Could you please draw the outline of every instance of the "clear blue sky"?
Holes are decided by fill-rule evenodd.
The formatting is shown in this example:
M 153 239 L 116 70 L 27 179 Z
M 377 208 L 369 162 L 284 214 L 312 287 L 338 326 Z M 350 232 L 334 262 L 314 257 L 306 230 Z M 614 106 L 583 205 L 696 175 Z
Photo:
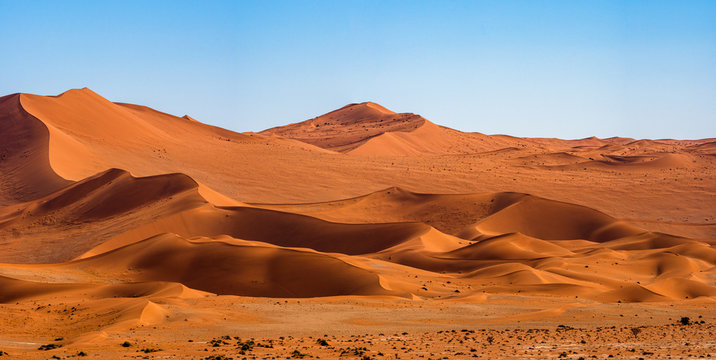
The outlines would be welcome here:
M 716 137 L 716 1 L 276 1 L 186 1 L 0 1 L 0 94 L 23 92 L 54 95 L 70 88 L 89 87 L 112 101 L 138 103 L 177 115 L 189 114 L 201 121 L 239 131 L 254 131 L 310 118 L 352 102 L 375 101 L 395 111 L 418 113 L 437 123 L 463 130 L 526 136 L 550 136 L 566 138 L 622 136 L 641 138 L 693 138 Z

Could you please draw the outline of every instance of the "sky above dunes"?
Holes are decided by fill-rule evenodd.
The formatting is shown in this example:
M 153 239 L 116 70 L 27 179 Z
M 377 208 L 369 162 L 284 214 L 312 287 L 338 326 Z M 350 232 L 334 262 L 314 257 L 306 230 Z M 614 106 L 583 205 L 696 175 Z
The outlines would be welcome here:
M 0 94 L 23 92 L 54 95 L 71 88 L 89 87 L 110 100 L 142 104 L 176 115 L 188 114 L 200 121 L 238 131 L 254 131 L 311 118 L 353 102 L 375 101 L 397 112 L 416 112 L 436 123 L 466 131 L 523 136 L 569 138 L 623 136 L 639 138 L 693 138 L 716 137 L 716 1 L 526 1 L 522 2 L 440 1 L 242 1 L 220 2 L 140 1 L 0 1 Z

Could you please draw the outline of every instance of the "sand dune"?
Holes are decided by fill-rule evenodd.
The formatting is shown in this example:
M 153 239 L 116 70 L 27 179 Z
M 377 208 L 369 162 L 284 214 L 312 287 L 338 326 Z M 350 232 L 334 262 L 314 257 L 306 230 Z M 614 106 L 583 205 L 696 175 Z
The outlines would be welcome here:
M 134 178 L 124 170 L 112 169 L 87 180 L 80 182 L 52 195 L 49 199 L 38 202 L 27 208 L 25 212 L 34 216 L 41 216 L 61 210 L 68 212 L 67 216 L 76 221 L 84 219 L 92 220 L 106 218 L 134 210 L 162 198 L 168 198 L 186 191 L 192 190 L 196 191 L 198 184 L 185 175 L 164 175 L 152 177 Z
M 339 109 L 306 121 L 265 130 L 260 134 L 272 135 L 295 139 L 334 151 L 346 152 L 357 148 L 370 139 L 381 134 L 396 132 L 407 132 L 420 129 L 427 121 L 418 115 L 405 113 L 399 114 L 371 102 L 356 104 L 351 104 Z
M 551 257 L 572 256 L 572 252 L 564 248 L 549 242 L 529 237 L 519 233 L 513 233 L 498 236 L 480 241 L 474 244 L 456 250 L 450 253 L 460 259 L 502 259 L 506 260 L 515 259 L 533 259 Z
M 355 155 L 368 156 L 403 156 L 437 154 L 464 154 L 488 151 L 520 145 L 520 139 L 504 136 L 488 136 L 477 133 L 465 133 L 437 125 L 416 114 L 408 113 L 396 113 L 372 102 L 351 104 L 339 109 L 306 121 L 264 130 L 261 134 L 274 135 L 294 139 L 327 149 Z
M 428 231 L 430 226 L 417 223 L 371 224 L 348 224 L 332 223 L 306 216 L 261 209 L 242 207 L 217 209 L 213 207 L 203 207 L 172 215 L 129 231 L 100 245 L 82 256 L 92 255 L 129 244 L 160 233 L 173 232 L 186 237 L 227 235 L 246 240 L 252 240 L 290 247 L 305 247 L 324 252 L 337 252 L 352 255 L 376 252 L 416 237 Z
M 529 195 L 517 193 L 455 194 L 426 194 L 413 192 L 397 187 L 393 187 L 350 199 L 317 203 L 299 204 L 253 204 L 259 207 L 304 214 L 330 221 L 358 223 L 395 222 L 422 222 L 428 224 L 445 233 L 466 238 L 475 236 L 464 235 L 468 232 L 475 232 L 474 227 L 467 226 L 495 213 Z
M 497 234 L 515 231 L 541 239 L 559 240 L 580 239 L 602 242 L 642 233 L 645 231 L 621 222 L 609 216 L 589 208 L 532 197 L 526 197 L 477 223 L 474 227 L 480 232 L 486 234 Z
M 79 296 L 98 299 L 113 298 L 128 298 L 147 297 L 170 298 L 187 298 L 207 296 L 207 293 L 190 289 L 178 283 L 158 282 L 138 282 L 119 284 L 75 283 L 60 283 L 29 281 L 0 276 L 0 281 L 3 291 L 0 298 L 0 303 L 7 303 L 24 299 L 37 299 L 50 296 L 62 296 L 71 298 Z M 53 271 L 61 271 L 61 267 L 53 266 Z
M 386 295 L 395 294 L 381 287 L 377 275 L 353 266 L 333 257 L 309 251 L 302 251 L 270 246 L 244 246 L 208 239 L 186 240 L 176 235 L 160 235 L 106 253 L 67 264 L 73 267 L 102 274 L 110 278 L 129 278 L 134 281 L 166 281 L 182 283 L 192 288 L 219 294 L 271 297 L 307 297 L 345 295 Z
M 254 204 L 257 206 L 305 214 L 333 221 L 346 221 L 364 223 L 387 221 L 421 221 L 447 233 L 467 239 L 476 239 L 483 235 L 503 234 L 517 232 L 542 239 L 558 240 L 577 239 L 600 241 L 621 238 L 626 236 L 644 233 L 645 231 L 590 208 L 548 200 L 526 194 L 514 193 L 468 194 L 453 194 L 445 195 L 413 193 L 399 188 L 391 188 L 363 196 L 346 200 L 321 203 L 303 204 Z
M 72 290 L 85 289 L 86 287 L 80 284 L 56 284 L 34 283 L 2 276 L 0 279 L 0 286 L 3 290 L 0 296 L 0 302 L 4 303 L 14 301 L 25 298 L 36 298 L 46 294 Z
M 714 140 L 680 141 L 661 140 L 646 144 L 655 148 L 624 147 L 634 139 L 595 139 L 573 140 L 517 138 L 499 135 L 489 136 L 465 133 L 436 126 L 428 126 L 439 132 L 438 138 L 454 139 L 448 158 L 434 157 L 445 149 L 427 149 L 429 154 L 417 156 L 348 157 L 304 142 L 279 137 L 237 133 L 162 113 L 143 106 L 112 103 L 88 89 L 76 89 L 58 96 L 12 95 L 15 112 L 2 112 L 26 128 L 34 123 L 23 120 L 21 114 L 38 120 L 33 124 L 46 135 L 32 136 L 34 142 L 13 144 L 12 152 L 20 154 L 47 146 L 38 156 L 49 156 L 49 161 L 21 161 L 5 162 L 3 174 L 16 174 L 2 179 L 9 186 L 1 195 L 7 203 L 36 199 L 67 185 L 62 178 L 77 181 L 111 168 L 125 169 L 135 176 L 147 176 L 170 173 L 183 173 L 225 198 L 247 202 L 312 202 L 354 197 L 392 186 L 423 193 L 474 193 L 516 191 L 593 207 L 619 217 L 635 219 L 634 212 L 638 213 L 639 220 L 659 220 L 658 230 L 713 233 L 710 228 L 683 228 L 685 216 L 690 224 L 708 223 L 714 211 L 702 199 L 710 195 L 688 190 L 702 188 L 712 183 L 712 178 L 699 175 L 711 168 L 716 159 L 693 148 Z M 693 164 L 690 169 L 599 165 L 601 154 L 620 156 L 657 156 L 656 150 L 683 155 Z M 515 158 L 562 151 L 595 164 L 562 168 L 542 167 L 530 161 L 513 162 Z M 344 110 L 332 113 L 336 136 L 346 136 L 354 124 L 343 119 L 380 124 L 380 116 L 392 116 L 389 111 L 376 110 L 366 106 L 365 116 L 351 119 Z M 690 203 L 681 213 L 659 211 L 662 201 Z M 3 135 L 14 141 L 28 137 L 10 127 Z M 611 196 L 616 191 L 628 191 L 636 196 Z M 652 197 L 649 188 L 658 191 L 661 197 Z M 33 181 L 32 194 L 23 192 Z M 27 167 L 30 162 L 35 169 L 29 174 Z M 576 191 L 588 185 L 591 191 Z M 325 137 L 325 133 L 317 133 L 317 138 Z M 388 131 L 407 134 L 411 131 Z
M 664 140 L 654 141 L 615 137 L 604 139 L 593 137 L 575 140 L 568 140 L 545 138 L 519 138 L 503 135 L 486 135 L 479 133 L 468 133 L 437 125 L 416 114 L 408 113 L 396 113 L 372 102 L 352 104 L 309 120 L 264 130 L 260 133 L 294 139 L 326 149 L 361 156 L 409 156 L 484 153 L 509 148 L 531 152 L 536 150 L 547 153 L 564 154 L 565 160 L 580 159 L 584 162 L 595 161 L 595 154 L 599 154 L 603 164 L 641 164 L 664 167 L 689 165 L 682 155 L 672 154 L 686 147 L 693 149 L 707 149 L 712 139 L 692 141 Z M 565 151 L 587 155 L 583 157 Z
M 42 177 L 73 180 L 78 181 L 111 168 L 118 168 L 128 171 L 137 177 L 179 172 L 185 173 L 203 183 L 203 191 L 208 194 L 213 193 L 212 184 L 222 183 L 233 177 L 230 172 L 234 164 L 219 165 L 226 159 L 216 158 L 249 147 L 252 152 L 263 150 L 267 145 L 278 146 L 282 151 L 311 152 L 323 152 L 323 150 L 294 140 L 270 139 L 257 135 L 246 135 L 207 125 L 182 117 L 177 117 L 142 106 L 110 102 L 92 91 L 86 88 L 71 90 L 57 96 L 42 96 L 26 94 L 12 95 L 12 103 L 29 118 L 37 119 L 38 131 L 49 133 L 44 137 L 34 136 L 37 145 L 19 144 L 13 147 L 20 150 L 30 146 L 45 146 L 41 155 L 49 157 L 49 161 L 32 161 L 33 165 L 43 167 Z M 13 138 L 22 137 L 22 129 L 10 129 L 6 136 Z M 233 201 L 232 194 L 228 196 L 218 193 L 226 205 Z M 51 187 L 39 196 L 58 190 L 59 186 Z M 33 178 L 19 174 L 22 180 Z M 29 122 L 18 118 L 18 122 Z
M 16 94 L 0 98 L 0 122 L 4 128 L 0 135 L 0 170 L 3 175 L 0 179 L 0 204 L 4 205 L 20 201 L 31 200 L 67 185 L 71 183 L 53 172 L 49 164 L 49 141 L 50 135 L 42 123 L 26 111 L 20 105 L 20 95 Z
M 713 140 L 640 140 L 621 138 L 567 140 L 467 133 L 440 126 L 412 113 L 395 113 L 375 103 L 352 104 L 309 120 L 256 133 L 238 133 L 206 125 L 187 115 L 177 117 L 138 105 L 111 102 L 86 88 L 51 96 L 15 94 L 0 99 L 0 303 L 36 312 L 40 302 L 64 308 L 48 313 L 76 343 L 114 340 L 111 334 L 148 325 L 172 326 L 195 319 L 203 325 L 236 320 L 226 306 L 274 298 L 272 306 L 285 306 L 290 298 L 311 298 L 322 305 L 366 302 L 375 308 L 397 300 L 401 306 L 489 304 L 511 298 L 500 311 L 508 312 L 515 303 L 531 301 L 550 305 L 533 313 L 559 315 L 568 308 L 648 302 L 655 304 L 713 304 L 716 298 L 716 233 Z M 510 314 L 503 318 L 529 321 L 534 315 Z M 352 324 L 380 323 L 359 318 L 340 320 Z M 84 318 L 82 327 L 60 316 Z M 45 314 L 23 315 L 42 320 Z
M 179 174 L 170 174 L 136 179 L 124 170 L 111 169 L 75 183 L 39 199 L 7 207 L 4 212 L 0 212 L 0 233 L 3 237 L 5 250 L 0 259 L 6 262 L 50 262 L 67 261 L 91 249 L 109 238 L 167 215 L 208 204 L 199 191 L 199 185 L 187 176 Z
M 101 274 L 99 281 L 162 282 L 177 283 L 211 293 L 251 296 L 300 297 L 343 295 L 392 295 L 443 296 L 443 292 L 404 283 L 395 271 L 376 271 L 367 259 L 378 259 L 387 270 L 394 264 L 436 273 L 452 273 L 458 279 L 470 279 L 465 295 L 478 291 L 513 292 L 567 296 L 574 293 L 601 301 L 654 301 L 688 293 L 692 296 L 710 296 L 713 287 L 707 275 L 694 278 L 689 274 L 714 272 L 716 253 L 709 244 L 695 240 L 645 231 L 592 209 L 516 193 L 449 195 L 420 194 L 392 188 L 360 197 L 335 202 L 287 205 L 215 206 L 201 196 L 198 184 L 186 175 L 176 174 L 136 178 L 121 170 L 112 169 L 78 182 L 39 200 L 25 203 L 26 207 L 6 217 L 3 226 L 19 226 L 50 217 L 58 224 L 101 223 L 114 218 L 117 235 L 101 239 L 91 232 L 76 232 L 72 248 L 60 241 L 52 243 L 40 235 L 42 250 L 28 243 L 32 236 L 25 237 L 24 252 L 40 260 L 42 251 L 52 253 L 56 263 L 73 252 L 82 258 L 52 270 Z M 11 299 L 64 291 L 64 287 L 85 286 L 83 281 L 73 284 L 54 284 L 47 288 L 15 285 Z M 664 290 L 662 285 L 648 287 L 676 277 L 691 281 L 675 292 Z M 611 267 L 630 258 L 627 273 Z M 313 282 L 320 274 L 331 273 L 339 278 Z M 510 270 L 496 273 L 488 269 L 500 264 Z M 17 271 L 0 268 L 0 273 L 13 276 Z M 130 222 L 131 214 L 147 215 Z M 636 279 L 644 286 L 634 286 Z

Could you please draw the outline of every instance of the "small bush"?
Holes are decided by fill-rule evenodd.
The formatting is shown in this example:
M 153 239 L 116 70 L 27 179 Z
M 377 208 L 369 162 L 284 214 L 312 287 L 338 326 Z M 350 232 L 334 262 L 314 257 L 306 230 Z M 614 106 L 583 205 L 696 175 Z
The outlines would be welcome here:
M 244 352 L 253 350 L 255 343 L 253 340 L 249 340 L 244 342 L 242 342 L 239 340 L 236 345 L 237 349 Z
M 309 355 L 307 354 L 302 353 L 298 350 L 294 350 L 291 354 L 291 358 L 303 358 Z
M 221 338 L 215 338 L 211 340 L 210 339 L 209 345 L 210 343 L 212 347 L 219 347 L 223 345 L 227 345 L 230 344 Z
M 44 344 L 39 347 L 38 350 L 41 350 L 46 351 L 62 347 L 63 346 L 59 344 L 55 344 L 51 343 L 52 344 Z
M 232 357 L 228 357 L 224 355 L 212 355 L 205 357 L 204 360 L 233 360 L 233 358 Z

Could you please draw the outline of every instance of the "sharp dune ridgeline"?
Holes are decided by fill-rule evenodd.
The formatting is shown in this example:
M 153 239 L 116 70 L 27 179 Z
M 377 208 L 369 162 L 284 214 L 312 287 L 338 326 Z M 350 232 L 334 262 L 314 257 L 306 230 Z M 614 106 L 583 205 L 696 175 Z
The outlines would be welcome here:
M 110 338 L 112 331 L 191 320 L 206 325 L 227 318 L 223 303 L 304 299 L 325 304 L 356 301 L 396 303 L 489 304 L 492 299 L 530 299 L 559 317 L 569 308 L 633 305 L 715 304 L 716 288 L 716 139 L 674 140 L 520 138 L 459 131 L 433 123 L 417 114 L 394 112 L 373 102 L 349 105 L 316 118 L 255 133 L 239 133 L 201 123 L 190 116 L 177 117 L 143 106 L 112 102 L 86 88 L 70 90 L 57 96 L 14 94 L 0 98 L 0 302 L 34 309 L 39 304 L 78 304 L 77 317 L 90 319 L 86 326 L 60 325 L 76 344 Z M 2 321 L 15 322 L 10 314 Z

